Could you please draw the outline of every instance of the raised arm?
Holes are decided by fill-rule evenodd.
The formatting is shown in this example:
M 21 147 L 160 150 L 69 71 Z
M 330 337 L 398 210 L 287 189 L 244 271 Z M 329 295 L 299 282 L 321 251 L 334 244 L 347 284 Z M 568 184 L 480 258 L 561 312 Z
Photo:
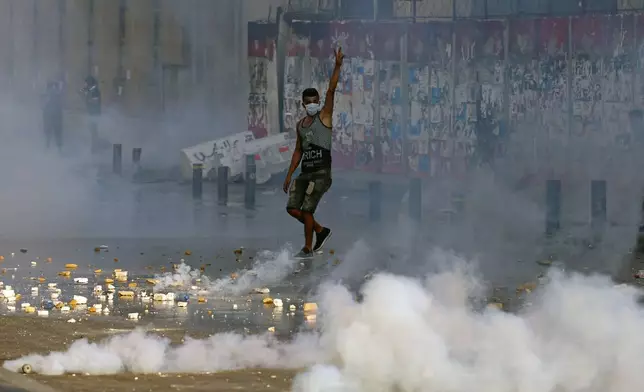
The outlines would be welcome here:
M 320 118 L 323 124 L 331 129 L 332 125 L 334 103 L 334 98 L 336 89 L 339 79 L 343 61 L 344 55 L 341 48 L 338 48 L 335 52 L 335 64 L 333 72 L 331 76 L 326 94 L 324 106 L 320 114 Z

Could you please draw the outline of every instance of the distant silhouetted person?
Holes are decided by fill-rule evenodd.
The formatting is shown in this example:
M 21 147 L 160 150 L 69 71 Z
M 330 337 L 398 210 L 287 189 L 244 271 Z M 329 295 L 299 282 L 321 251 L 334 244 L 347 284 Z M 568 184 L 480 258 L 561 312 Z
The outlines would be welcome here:
M 62 110 L 62 95 L 59 83 L 49 81 L 47 85 L 46 91 L 44 95 L 43 116 L 43 125 L 46 141 L 46 148 L 50 149 L 53 139 L 60 153 L 62 149 L 63 115 Z
M 98 125 L 101 112 L 101 95 L 97 80 L 92 76 L 88 76 L 85 80 L 85 84 L 81 92 L 84 94 L 87 112 L 89 116 L 89 128 L 91 140 L 91 151 L 96 152 L 98 145 Z

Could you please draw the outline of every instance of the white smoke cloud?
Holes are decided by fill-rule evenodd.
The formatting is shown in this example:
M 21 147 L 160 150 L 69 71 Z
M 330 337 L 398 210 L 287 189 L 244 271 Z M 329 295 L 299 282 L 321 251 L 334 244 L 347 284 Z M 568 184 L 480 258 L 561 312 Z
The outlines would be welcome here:
M 47 375 L 59 375 L 67 373 L 88 373 L 94 375 L 104 375 L 115 374 L 127 371 L 137 373 L 150 373 L 167 372 L 171 373 L 200 372 L 212 372 L 253 367 L 289 368 L 316 362 L 317 338 L 313 335 L 301 335 L 291 343 L 278 343 L 269 335 L 244 336 L 233 333 L 221 333 L 204 340 L 197 340 L 189 338 L 180 346 L 172 347 L 168 339 L 149 334 L 139 329 L 127 334 L 113 336 L 101 343 L 89 343 L 86 338 L 74 342 L 66 352 L 53 353 L 47 356 L 31 355 L 12 361 L 4 362 L 4 368 L 13 371 L 18 371 L 26 363 L 30 364 L 35 372 Z
M 608 277 L 558 273 L 551 274 L 549 281 L 529 298 L 530 305 L 515 315 L 493 309 L 473 310 L 470 299 L 481 292 L 481 286 L 464 260 L 458 260 L 456 268 L 421 278 L 382 273 L 375 275 L 362 289 L 362 299 L 359 303 L 348 289 L 335 283 L 327 283 L 319 289 L 320 329 L 318 334 L 302 333 L 289 343 L 278 343 L 269 336 L 244 336 L 231 333 L 215 335 L 205 340 L 188 340 L 180 346 L 171 347 L 167 341 L 138 331 L 92 345 L 83 340 L 73 344 L 68 351 L 45 356 L 33 355 L 4 363 L 5 368 L 17 372 L 24 362 L 31 364 L 35 371 L 46 374 L 60 374 L 66 372 L 86 372 L 92 374 L 110 374 L 125 371 L 149 373 L 158 372 L 199 372 L 250 367 L 311 368 L 297 376 L 292 387 L 295 392 L 453 391 L 514 392 L 635 392 L 640 390 L 644 343 L 644 314 L 637 303 L 640 292 L 632 287 L 615 285 Z M 456 259 L 441 252 L 430 254 L 429 260 Z
M 236 278 L 226 277 L 212 280 L 197 270 L 184 263 L 180 264 L 175 271 L 154 276 L 158 281 L 155 287 L 155 291 L 161 291 L 173 287 L 190 287 L 197 279 L 201 279 L 200 288 L 214 294 L 241 294 L 262 286 L 279 283 L 293 271 L 298 262 L 294 259 L 290 248 L 286 248 L 278 252 L 266 251 L 259 252 L 256 256 L 253 265 L 250 269 L 238 271 Z

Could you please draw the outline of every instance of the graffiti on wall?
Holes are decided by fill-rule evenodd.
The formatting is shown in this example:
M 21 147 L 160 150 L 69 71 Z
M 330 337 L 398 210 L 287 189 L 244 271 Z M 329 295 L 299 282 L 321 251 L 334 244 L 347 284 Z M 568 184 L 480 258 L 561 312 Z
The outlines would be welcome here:
M 524 164 L 528 153 L 536 164 L 567 155 L 557 151 L 585 141 L 615 145 L 631 143 L 628 113 L 632 108 L 644 106 L 644 81 L 636 70 L 642 67 L 644 56 L 644 29 L 634 29 L 644 23 L 643 15 L 586 15 L 584 16 L 512 20 L 507 22 L 491 21 L 468 21 L 404 24 L 365 22 L 293 22 L 286 49 L 284 89 L 284 121 L 287 129 L 294 129 L 297 121 L 304 115 L 301 105 L 301 91 L 307 87 L 318 88 L 323 100 L 333 65 L 333 50 L 341 45 L 347 55 L 334 101 L 334 166 L 345 168 L 394 173 L 412 172 L 426 177 L 462 174 L 467 168 L 501 156 L 517 156 Z M 248 123 L 260 127 L 268 107 L 259 99 L 253 101 Z M 256 83 L 252 90 L 261 99 L 265 70 L 256 62 L 250 70 Z M 405 38 L 408 53 L 400 53 Z
M 604 17 L 605 21 L 604 33 L 606 44 L 603 51 L 604 64 L 600 82 L 602 87 L 603 108 L 602 115 L 602 129 L 609 130 L 610 137 L 604 139 L 608 143 L 616 143 L 620 145 L 630 144 L 630 127 L 627 113 L 633 108 L 634 101 L 633 97 L 635 84 L 633 59 L 635 35 L 634 31 L 635 17 L 631 15 L 612 15 Z
M 568 64 L 567 60 L 568 46 L 568 18 L 551 18 L 537 20 L 537 44 L 536 53 L 539 63 L 537 78 L 540 92 L 541 92 L 539 109 L 541 131 L 545 139 L 559 142 L 562 146 L 568 143 L 569 120 L 568 93 L 567 87 L 568 79 Z
M 407 59 L 409 66 L 409 114 L 408 139 L 409 147 L 408 162 L 411 172 L 423 175 L 436 175 L 439 169 L 449 167 L 445 162 L 445 154 L 451 134 L 452 113 L 451 108 L 451 97 L 453 82 L 451 67 L 452 63 L 452 39 L 451 28 L 448 23 L 438 23 L 429 25 L 415 24 L 411 30 L 409 36 Z M 465 146 L 459 145 L 464 150 Z
M 545 139 L 540 123 L 542 118 L 540 114 L 541 90 L 539 82 L 540 78 L 540 69 L 541 63 L 538 59 L 537 52 L 537 30 L 534 20 L 511 20 L 509 27 L 510 31 L 507 68 L 508 82 L 508 107 L 509 117 L 508 129 L 512 131 L 509 135 L 509 141 L 513 146 L 508 150 L 513 151 L 516 163 L 526 162 L 526 157 L 534 156 L 535 137 L 539 136 Z
M 248 23 L 248 59 L 250 91 L 248 101 L 248 130 L 252 131 L 256 138 L 264 137 L 271 133 L 270 114 L 271 110 L 278 110 L 270 105 L 269 93 L 269 78 L 277 78 L 276 73 L 270 72 L 272 63 L 274 65 L 275 46 L 277 35 L 277 27 L 275 24 L 263 23 Z
M 572 28 L 571 46 L 572 56 L 572 110 L 571 137 L 576 137 L 584 139 L 594 138 L 601 133 L 602 103 L 602 93 L 601 82 L 604 59 L 601 53 L 603 49 L 602 16 L 591 16 L 580 18 L 572 18 Z

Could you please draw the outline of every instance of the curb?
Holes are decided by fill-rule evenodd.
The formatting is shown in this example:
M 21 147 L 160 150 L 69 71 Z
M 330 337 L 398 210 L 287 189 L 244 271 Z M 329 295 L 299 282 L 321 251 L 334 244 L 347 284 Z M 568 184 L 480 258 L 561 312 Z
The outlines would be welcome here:
M 25 375 L 17 373 L 15 373 L 0 367 L 0 381 L 8 384 L 14 387 L 21 389 L 25 392 L 59 392 L 54 389 L 50 387 L 32 379 Z

